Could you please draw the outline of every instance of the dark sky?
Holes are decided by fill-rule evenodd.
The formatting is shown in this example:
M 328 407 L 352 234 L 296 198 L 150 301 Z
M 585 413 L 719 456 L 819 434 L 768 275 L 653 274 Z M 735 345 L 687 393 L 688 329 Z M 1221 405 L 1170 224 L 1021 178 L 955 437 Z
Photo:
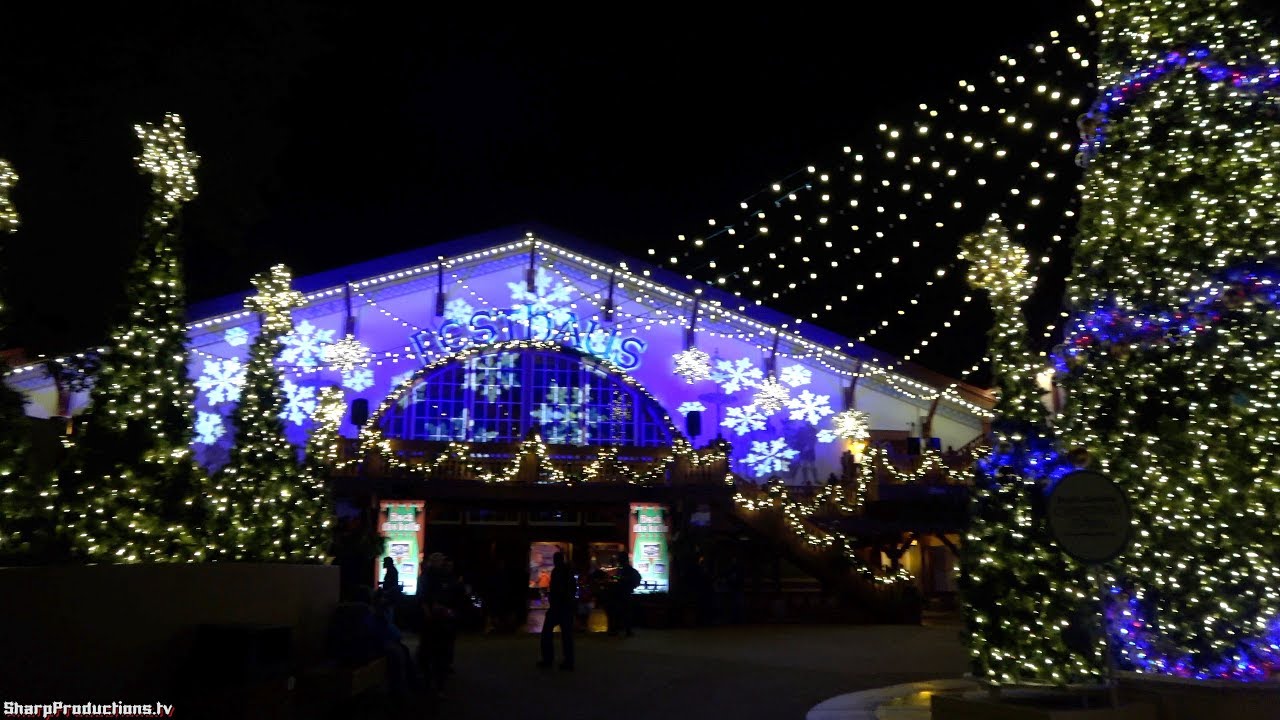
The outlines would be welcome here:
M 611 6 L 586 14 L 523 13 L 512 16 L 495 4 L 487 17 L 443 16 L 438 3 L 313 5 L 299 2 L 193 3 L 16 13 L 13 2 L 0 11 L 0 151 L 23 177 L 14 195 L 24 227 L 3 249 L 3 294 L 13 309 L 9 344 L 49 354 L 101 343 L 121 308 L 123 275 L 140 230 L 147 183 L 132 166 L 137 147 L 131 125 L 176 110 L 188 122 L 190 146 L 201 154 L 200 195 L 185 214 L 186 266 L 190 297 L 198 300 L 244 289 L 251 274 L 281 261 L 302 275 L 512 223 L 537 220 L 594 242 L 628 248 L 669 247 L 679 232 L 693 232 L 775 178 L 870 136 L 880 119 L 908 118 L 916 102 L 941 99 L 961 77 L 987 74 L 997 56 L 1043 38 L 1050 28 L 1072 29 L 1083 2 L 909 2 L 795 6 L 773 3 L 768 14 L 718 13 Z

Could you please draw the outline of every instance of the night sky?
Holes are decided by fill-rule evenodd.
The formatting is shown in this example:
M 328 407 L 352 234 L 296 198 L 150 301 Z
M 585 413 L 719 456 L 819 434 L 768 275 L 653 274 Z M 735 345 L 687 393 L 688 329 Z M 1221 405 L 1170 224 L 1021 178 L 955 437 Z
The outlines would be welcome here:
M 3 248 L 3 294 L 12 310 L 8 344 L 35 353 L 58 353 L 102 343 L 122 308 L 124 274 L 140 231 L 148 184 L 132 165 L 138 148 L 131 126 L 174 110 L 187 120 L 190 147 L 201 155 L 200 196 L 187 211 L 183 225 L 189 297 L 200 300 L 246 289 L 251 275 L 278 261 L 306 274 L 514 223 L 538 221 L 601 245 L 669 250 L 677 233 L 704 233 L 707 218 L 731 212 L 739 200 L 814 160 L 836 156 L 841 145 L 870 142 L 879 120 L 909 119 L 915 103 L 943 99 L 961 77 L 985 76 L 999 55 L 1021 49 L 1054 28 L 1081 32 L 1074 18 L 1083 2 L 874 3 L 875 14 L 855 9 L 796 12 L 776 3 L 767 15 L 682 13 L 617 6 L 590 14 L 492 13 L 482 18 L 448 17 L 427 2 L 398 7 L 351 3 L 326 8 L 298 2 L 166 4 L 154 10 L 78 9 L 0 18 L 4 68 L 0 75 L 0 151 L 23 177 L 13 196 L 24 226 Z M 820 322 L 839 331 L 869 325 L 876 307 L 863 306 L 860 317 Z M 790 297 L 784 310 L 801 312 L 806 300 Z M 957 358 L 938 358 L 939 370 L 955 371 Z M 981 343 L 966 342 L 966 365 Z

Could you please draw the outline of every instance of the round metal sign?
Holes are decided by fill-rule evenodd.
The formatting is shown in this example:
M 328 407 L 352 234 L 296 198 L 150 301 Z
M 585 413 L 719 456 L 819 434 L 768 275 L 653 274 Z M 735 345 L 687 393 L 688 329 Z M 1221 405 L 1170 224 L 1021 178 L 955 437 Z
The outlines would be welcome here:
M 1049 531 L 1065 553 L 1077 560 L 1089 564 L 1103 563 L 1113 559 L 1122 553 L 1130 543 L 1131 513 L 1127 498 L 1118 486 L 1104 475 L 1088 470 L 1080 470 L 1070 473 L 1059 480 L 1048 499 L 1047 511 Z

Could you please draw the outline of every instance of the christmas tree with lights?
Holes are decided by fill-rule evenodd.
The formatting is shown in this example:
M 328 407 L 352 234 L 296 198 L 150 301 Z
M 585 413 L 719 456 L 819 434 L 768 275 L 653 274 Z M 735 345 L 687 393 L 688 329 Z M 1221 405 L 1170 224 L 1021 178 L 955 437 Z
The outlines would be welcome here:
M 212 558 L 246 561 L 322 561 L 328 544 L 329 510 L 324 487 L 311 464 L 300 463 L 297 449 L 286 439 L 283 418 L 286 400 L 275 361 L 284 347 L 281 339 L 292 330 L 292 310 L 304 303 L 301 293 L 291 289 L 291 272 L 279 264 L 251 281 L 259 293 L 246 301 L 246 306 L 260 314 L 260 330 L 250 349 L 244 389 L 232 417 L 234 440 L 230 460 L 212 479 L 209 495 L 212 513 L 209 552 Z
M 23 397 L 0 380 L 0 428 L 6 428 L 0 435 L 0 563 L 19 562 L 38 554 L 44 544 L 52 539 L 55 500 L 51 478 L 34 476 L 24 464 L 29 442 Z M 9 197 L 10 190 L 19 178 L 7 161 L 0 159 L 0 233 L 14 233 L 19 225 L 19 218 Z M 8 372 L 9 367 L 4 357 L 0 354 L 0 379 Z M 3 327 L 5 308 L 0 302 L 0 327 Z
M 1097 681 L 1103 665 L 1099 645 L 1087 637 L 1092 593 L 1085 571 L 1054 547 L 1041 511 L 1046 484 L 1062 470 L 1053 436 L 1035 389 L 1035 376 L 1041 364 L 1030 351 L 1023 309 L 1037 278 L 1028 273 L 1028 251 L 1010 241 L 1006 228 L 994 216 L 980 232 L 965 239 L 959 257 L 969 264 L 968 281 L 974 289 L 986 290 L 995 321 L 989 335 L 988 355 L 999 391 L 992 453 L 979 463 L 979 476 L 971 506 L 971 520 L 961 558 L 961 587 L 966 607 L 966 634 L 972 676 L 985 682 L 1004 685 L 1041 681 L 1062 685 Z
M 199 556 L 186 529 L 194 508 L 200 470 L 194 465 L 190 448 L 193 392 L 186 366 L 185 302 L 177 224 L 183 206 L 197 195 L 194 173 L 199 157 L 186 149 L 185 129 L 179 116 L 168 114 L 160 125 L 148 123 L 135 127 L 144 149 L 136 161 L 141 171 L 150 175 L 153 198 L 147 213 L 144 236 L 126 288 L 130 316 L 115 329 L 94 384 L 84 434 L 75 449 L 73 459 L 60 479 L 69 504 L 76 548 L 91 560 L 114 562 L 176 560 Z
M 1277 243 L 1280 238 L 1280 82 L 1276 40 L 1267 39 L 1233 0 L 1168 3 L 1151 0 L 1105 0 L 1099 13 L 1101 97 L 1081 122 L 1086 172 L 1080 232 L 1067 298 L 1071 317 L 1064 353 L 1068 399 L 1060 425 L 1067 444 L 1088 451 L 1095 467 L 1121 486 L 1134 506 L 1134 544 L 1105 578 L 1110 632 L 1122 665 L 1138 671 L 1194 677 L 1261 679 L 1280 666 L 1280 434 L 1275 386 L 1280 373 Z

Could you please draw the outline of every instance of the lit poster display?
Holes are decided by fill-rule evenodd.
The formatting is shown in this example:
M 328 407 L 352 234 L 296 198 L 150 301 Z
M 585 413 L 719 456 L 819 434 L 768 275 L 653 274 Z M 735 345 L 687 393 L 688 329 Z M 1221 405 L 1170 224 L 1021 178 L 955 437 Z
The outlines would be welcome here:
M 385 557 L 391 557 L 398 572 L 403 594 L 416 595 L 424 533 L 423 520 L 424 503 L 420 501 L 384 501 L 380 503 L 381 534 L 386 540 L 384 554 L 378 558 L 376 576 L 380 585 L 386 572 L 381 568 Z
M 641 585 L 634 592 L 641 593 L 668 592 L 669 588 L 670 562 L 667 539 L 668 535 L 667 510 L 665 505 L 646 503 L 632 503 L 630 515 L 630 543 L 632 564 L 641 575 Z

